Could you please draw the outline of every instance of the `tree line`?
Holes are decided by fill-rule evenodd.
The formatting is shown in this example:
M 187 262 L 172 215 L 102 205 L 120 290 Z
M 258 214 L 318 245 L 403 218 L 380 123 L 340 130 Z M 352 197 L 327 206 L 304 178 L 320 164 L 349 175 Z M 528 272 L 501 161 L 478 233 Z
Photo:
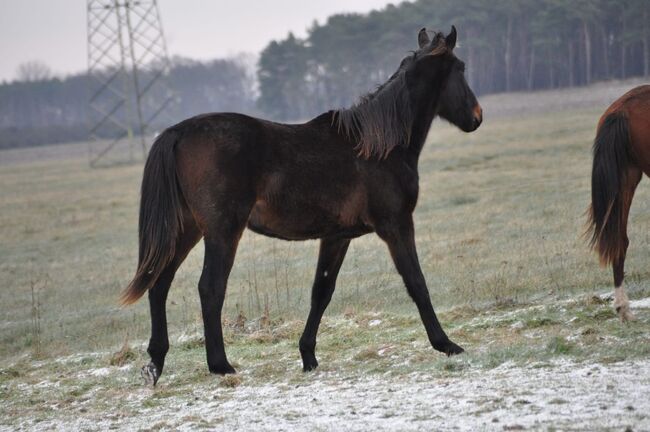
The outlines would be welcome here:
M 650 40 L 650 0 L 418 0 L 411 3 L 403 3 L 364 15 L 356 14 L 334 15 L 321 25 L 314 23 L 303 40 L 290 34 L 284 40 L 271 42 L 261 54 L 258 75 L 260 90 L 258 105 L 266 114 L 278 119 L 304 119 L 330 108 L 349 105 L 361 92 L 370 90 L 393 73 L 401 58 L 416 47 L 416 32 L 422 27 L 448 32 L 452 23 L 458 28 L 460 44 L 456 54 L 466 61 L 468 81 L 477 94 L 524 90 L 532 90 L 585 85 L 597 80 L 622 79 L 632 76 L 649 76 Z
M 208 62 L 174 58 L 168 81 L 176 96 L 169 118 L 174 122 L 202 112 L 235 111 L 286 121 L 304 120 L 328 109 L 348 106 L 361 95 L 386 80 L 396 69 L 400 60 L 416 47 L 416 34 L 421 27 L 447 32 L 453 23 L 459 30 L 459 44 L 455 52 L 465 61 L 468 81 L 477 94 L 565 87 L 589 84 L 594 81 L 650 75 L 650 0 L 415 0 L 364 14 L 337 14 L 321 24 L 314 22 L 303 39 L 290 34 L 285 39 L 269 43 L 259 57 L 256 74 L 240 59 L 222 59 Z M 48 69 L 36 64 L 25 64 L 18 70 L 23 80 L 0 84 L 0 148 L 82 140 L 88 137 L 88 100 L 93 84 L 86 74 L 54 79 Z M 147 104 L 153 110 L 164 95 L 155 95 Z M 154 130 L 166 124 L 153 125 Z
M 19 68 L 19 76 L 23 80 L 0 84 L 0 148 L 22 147 L 54 143 L 84 140 L 88 138 L 92 112 L 89 108 L 89 97 L 98 84 L 85 73 L 63 78 L 51 78 L 49 73 L 33 71 L 45 71 L 45 67 L 36 67 L 35 62 Z M 213 111 L 232 111 L 256 113 L 255 76 L 240 58 L 225 59 L 203 62 L 174 57 L 167 81 L 174 94 L 169 112 L 150 127 L 150 131 L 160 129 L 190 116 Z M 166 98 L 165 94 L 153 93 L 146 99 L 144 109 L 146 118 L 160 106 Z M 99 134 L 108 138 L 119 132 L 105 128 Z

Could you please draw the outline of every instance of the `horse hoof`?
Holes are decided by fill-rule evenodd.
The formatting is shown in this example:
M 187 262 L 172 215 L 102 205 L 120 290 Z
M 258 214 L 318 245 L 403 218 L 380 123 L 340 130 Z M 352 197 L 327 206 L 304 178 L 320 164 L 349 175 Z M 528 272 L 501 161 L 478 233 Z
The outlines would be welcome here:
M 620 320 L 624 323 L 630 321 L 635 321 L 636 319 L 635 315 L 630 311 L 629 302 L 628 304 L 621 306 L 615 308 L 615 309 L 619 316 Z
M 622 285 L 621 287 L 615 288 L 613 306 L 619 317 L 622 322 L 632 321 L 636 319 L 633 313 L 631 312 L 629 299 Z
M 314 357 L 313 361 L 304 362 L 303 367 L 303 372 L 309 372 L 315 370 L 318 366 L 318 362 Z
M 156 366 L 151 361 L 150 363 L 142 367 L 141 371 L 141 375 L 144 380 L 145 385 L 150 386 L 155 386 L 160 376 L 159 372 Z
M 441 351 L 445 353 L 448 357 L 460 354 L 464 352 L 464 349 L 458 345 L 451 341 L 448 341 L 444 348 L 439 351 Z
M 215 366 L 209 366 L 209 369 L 210 373 L 223 376 L 227 374 L 236 374 L 236 371 L 230 364 L 226 363 L 225 365 Z

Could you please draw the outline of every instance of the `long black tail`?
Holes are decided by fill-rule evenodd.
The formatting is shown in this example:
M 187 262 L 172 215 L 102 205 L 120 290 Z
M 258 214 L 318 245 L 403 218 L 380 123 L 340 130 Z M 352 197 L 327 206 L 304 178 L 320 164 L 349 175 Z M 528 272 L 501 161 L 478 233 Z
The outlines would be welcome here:
M 588 229 L 591 233 L 590 247 L 599 254 L 601 265 L 606 265 L 617 261 L 626 251 L 623 215 L 623 187 L 627 170 L 630 164 L 630 151 L 631 147 L 627 117 L 623 111 L 607 115 L 597 133 L 593 147 L 592 190 L 592 201 L 589 211 Z
M 150 151 L 145 165 L 141 190 L 141 197 L 139 221 L 139 260 L 136 274 L 128 286 L 122 293 L 120 299 L 121 303 L 126 305 L 136 302 L 157 280 L 164 269 L 174 258 L 177 238 L 183 226 L 183 202 L 176 172 L 176 165 L 174 148 L 179 138 L 177 131 L 167 129 L 157 138 Z

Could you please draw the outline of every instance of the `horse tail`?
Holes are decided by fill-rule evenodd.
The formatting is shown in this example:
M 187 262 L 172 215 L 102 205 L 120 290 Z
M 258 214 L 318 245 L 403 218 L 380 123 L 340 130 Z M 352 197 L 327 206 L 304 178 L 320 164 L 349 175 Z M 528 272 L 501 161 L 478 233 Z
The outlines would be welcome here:
M 600 260 L 602 266 L 615 262 L 624 256 L 626 246 L 626 239 L 623 203 L 623 188 L 626 174 L 630 165 L 631 144 L 627 117 L 624 112 L 616 112 L 606 116 L 599 128 L 593 145 L 592 190 L 592 201 L 589 210 L 588 230 L 591 234 L 590 247 L 599 254 Z
M 183 200 L 176 171 L 175 146 L 179 139 L 179 133 L 171 129 L 167 129 L 155 141 L 150 151 L 145 165 L 141 190 L 141 196 L 139 220 L 139 257 L 138 266 L 134 278 L 120 296 L 120 302 L 124 305 L 132 304 L 142 297 L 146 291 L 152 287 L 168 264 L 174 259 L 177 239 L 183 227 Z

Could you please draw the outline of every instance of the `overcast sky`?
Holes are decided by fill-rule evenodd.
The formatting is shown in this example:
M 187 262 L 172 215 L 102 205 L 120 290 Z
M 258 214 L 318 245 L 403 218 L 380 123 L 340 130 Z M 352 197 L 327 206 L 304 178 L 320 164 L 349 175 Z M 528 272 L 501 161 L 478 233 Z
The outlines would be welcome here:
M 328 16 L 340 12 L 366 12 L 400 1 L 376 0 L 158 0 L 159 7 L 170 54 L 199 59 L 209 59 L 228 56 L 243 52 L 258 53 L 270 40 L 282 38 L 291 30 L 297 35 L 304 36 L 314 20 L 323 23 Z M 49 65 L 55 74 L 63 75 L 86 70 L 86 0 L 0 0 L 0 81 L 14 79 L 18 65 L 26 61 L 40 60 Z

